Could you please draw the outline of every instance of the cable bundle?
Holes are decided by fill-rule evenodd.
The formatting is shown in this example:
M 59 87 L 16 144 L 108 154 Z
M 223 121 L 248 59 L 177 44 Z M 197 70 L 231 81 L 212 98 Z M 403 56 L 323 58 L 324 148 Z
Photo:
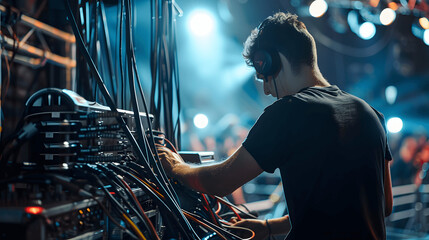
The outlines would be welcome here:
M 160 129 L 162 126 L 167 138 L 171 140 L 180 150 L 180 120 L 179 116 L 181 110 L 180 106 L 179 75 L 177 64 L 176 41 L 176 31 L 174 18 L 176 11 L 182 14 L 180 9 L 175 5 L 174 1 L 164 1 L 156 0 L 151 2 L 151 14 L 152 18 L 151 27 L 151 54 L 150 58 L 152 78 L 152 84 L 150 104 L 150 111 L 156 116 L 155 121 L 155 128 Z M 176 108 L 177 113 L 174 112 L 175 106 Z M 173 105 L 176 99 L 176 106 Z

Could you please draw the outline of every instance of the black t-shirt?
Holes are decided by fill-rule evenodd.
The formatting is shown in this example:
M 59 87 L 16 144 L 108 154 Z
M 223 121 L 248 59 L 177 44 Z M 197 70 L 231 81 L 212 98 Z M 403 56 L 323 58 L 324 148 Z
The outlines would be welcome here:
M 305 88 L 296 94 L 284 97 L 266 108 L 250 131 L 243 145 L 255 159 L 263 170 L 273 173 L 276 168 L 280 169 L 292 227 L 287 239 L 386 239 L 384 217 L 385 202 L 384 193 L 384 169 L 385 159 L 390 161 L 391 155 L 387 142 L 383 115 L 371 107 L 364 101 L 333 86 Z

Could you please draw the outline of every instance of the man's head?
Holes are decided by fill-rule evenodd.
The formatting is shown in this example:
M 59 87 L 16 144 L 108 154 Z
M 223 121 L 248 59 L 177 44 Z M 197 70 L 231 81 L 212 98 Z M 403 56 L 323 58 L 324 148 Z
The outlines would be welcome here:
M 279 52 L 285 56 L 291 66 L 293 73 L 297 74 L 300 72 L 302 65 L 306 65 L 314 69 L 317 60 L 315 42 L 303 23 L 297 19 L 297 16 L 292 14 L 279 12 L 265 19 L 258 28 L 254 29 L 251 34 L 246 40 L 243 53 L 247 64 L 260 71 L 265 71 L 264 66 L 271 66 L 268 72 L 258 72 L 259 74 L 268 75 L 264 77 L 277 75 L 281 68 Z

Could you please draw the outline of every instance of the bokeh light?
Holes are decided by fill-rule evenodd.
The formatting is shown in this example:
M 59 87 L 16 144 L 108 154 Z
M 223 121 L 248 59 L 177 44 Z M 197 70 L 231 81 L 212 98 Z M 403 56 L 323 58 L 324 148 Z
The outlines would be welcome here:
M 375 35 L 376 31 L 375 25 L 373 23 L 369 22 L 364 22 L 359 28 L 359 35 L 362 39 L 367 40 L 371 39 Z
M 390 25 L 396 18 L 396 13 L 393 9 L 389 8 L 385 8 L 380 14 L 380 22 L 384 25 Z
M 386 101 L 390 104 L 394 104 L 396 100 L 397 96 L 397 88 L 394 86 L 388 86 L 387 88 L 386 86 L 385 93 Z
M 189 14 L 188 25 L 190 30 L 193 35 L 200 37 L 205 37 L 209 36 L 214 32 L 215 26 L 215 20 L 213 16 L 209 11 L 201 9 L 197 10 L 195 10 Z
M 324 15 L 326 12 L 328 8 L 328 5 L 325 0 L 317 0 L 312 2 L 309 8 L 309 11 L 310 15 L 316 18 L 318 18 Z
M 426 45 L 429 45 L 429 29 L 426 29 L 424 32 L 423 36 L 423 40 Z
M 201 114 L 196 114 L 194 118 L 193 119 L 194 124 L 196 127 L 201 129 L 207 127 L 208 123 L 208 117 L 206 115 L 199 113 Z
M 429 29 L 429 20 L 425 17 L 421 17 L 420 19 L 419 17 L 419 22 L 420 26 L 424 29 Z
M 396 117 L 391 117 L 387 122 L 387 128 L 389 132 L 393 133 L 397 133 L 401 131 L 403 127 L 403 122 L 400 118 Z

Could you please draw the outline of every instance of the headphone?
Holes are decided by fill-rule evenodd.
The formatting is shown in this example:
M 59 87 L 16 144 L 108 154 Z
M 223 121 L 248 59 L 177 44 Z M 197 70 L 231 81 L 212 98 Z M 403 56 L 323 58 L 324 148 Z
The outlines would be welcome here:
M 264 81 L 268 83 L 268 76 L 272 76 L 273 81 L 277 99 L 279 99 L 278 91 L 275 79 L 275 75 L 280 71 L 281 67 L 281 62 L 279 54 L 276 49 L 271 48 L 271 49 L 258 49 L 254 54 L 253 59 L 253 65 L 257 73 L 264 75 Z M 262 31 L 266 23 L 271 19 L 267 17 L 258 27 L 257 43 L 259 48 L 259 38 Z
M 266 80 L 268 76 L 273 76 L 279 72 L 281 67 L 281 63 L 279 54 L 277 50 L 275 49 L 258 49 L 254 54 L 252 61 L 254 67 L 257 73 L 264 75 Z M 258 27 L 258 37 L 257 35 L 258 46 L 259 48 L 259 38 L 262 31 L 266 24 L 270 19 L 271 18 L 266 18 Z

